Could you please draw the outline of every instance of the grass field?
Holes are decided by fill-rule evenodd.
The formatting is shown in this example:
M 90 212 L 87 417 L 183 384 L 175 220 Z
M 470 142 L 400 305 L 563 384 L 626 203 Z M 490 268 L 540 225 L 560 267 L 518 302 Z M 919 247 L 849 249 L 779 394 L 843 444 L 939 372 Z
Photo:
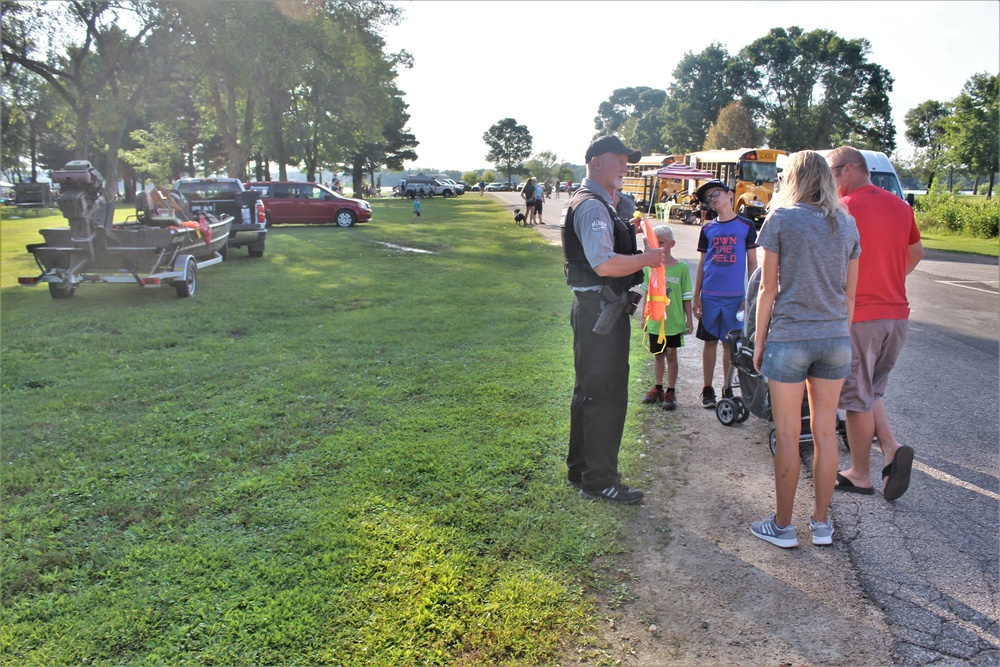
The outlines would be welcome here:
M 2 450 L 0 662 L 6 665 L 129 664 L 489 665 L 554 663 L 562 651 L 595 650 L 595 598 L 628 579 L 613 563 L 624 544 L 624 523 L 635 510 L 581 501 L 563 480 L 572 368 L 569 295 L 562 276 L 560 250 L 512 225 L 500 206 L 476 197 L 425 202 L 420 224 L 411 224 L 408 201 L 375 201 L 373 222 L 351 228 L 279 227 L 271 231 L 262 260 L 235 250 L 224 264 L 202 270 L 197 296 L 182 300 L 169 288 L 143 290 L 129 285 L 82 285 L 73 299 L 53 301 L 45 288 L 16 287 L 16 276 L 38 273 L 24 244 L 40 241 L 38 228 L 63 224 L 60 217 L 2 222 Z M 637 474 L 639 451 L 627 443 L 622 454 L 625 473 Z M 634 444 L 641 426 L 631 414 L 625 442 Z M 635 363 L 649 356 L 636 344 Z M 385 243 L 429 252 L 396 251 Z

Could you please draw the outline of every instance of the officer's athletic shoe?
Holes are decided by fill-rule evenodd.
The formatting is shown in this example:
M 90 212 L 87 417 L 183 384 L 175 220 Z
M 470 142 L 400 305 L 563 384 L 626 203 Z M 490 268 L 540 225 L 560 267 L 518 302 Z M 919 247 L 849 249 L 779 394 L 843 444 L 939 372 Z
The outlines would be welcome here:
M 828 519 L 825 523 L 816 523 L 811 515 L 809 523 L 812 534 L 812 543 L 815 545 L 828 545 L 832 544 L 832 536 L 834 532 L 834 528 L 832 523 L 832 519 Z
M 616 483 L 600 491 L 588 491 L 582 488 L 579 494 L 582 498 L 611 502 L 630 505 L 635 504 L 641 501 L 643 497 L 643 493 L 636 489 L 632 489 L 620 483 Z
M 707 409 L 714 409 L 717 404 L 717 400 L 714 388 L 710 387 L 705 387 L 701 395 L 703 407 Z
M 776 514 L 774 513 L 762 520 L 750 523 L 750 532 L 755 536 L 770 543 L 783 548 L 788 548 L 797 547 L 798 543 L 794 525 L 789 525 L 785 527 L 779 527 L 775 520 Z
M 675 391 L 671 390 L 666 390 L 663 395 L 662 409 L 668 411 L 676 409 L 675 395 Z

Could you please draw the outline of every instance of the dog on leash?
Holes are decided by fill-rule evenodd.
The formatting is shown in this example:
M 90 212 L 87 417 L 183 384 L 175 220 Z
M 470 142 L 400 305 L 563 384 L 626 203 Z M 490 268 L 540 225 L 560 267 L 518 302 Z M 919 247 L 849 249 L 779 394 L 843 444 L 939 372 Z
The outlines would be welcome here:
M 526 222 L 526 216 L 518 209 L 514 209 L 514 218 L 516 226 L 525 226 Z

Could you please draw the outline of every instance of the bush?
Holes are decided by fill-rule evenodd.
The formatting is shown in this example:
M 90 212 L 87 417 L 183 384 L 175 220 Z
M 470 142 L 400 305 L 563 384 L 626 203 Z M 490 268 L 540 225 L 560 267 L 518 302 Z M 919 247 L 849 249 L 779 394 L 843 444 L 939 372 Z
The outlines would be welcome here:
M 1000 200 L 995 198 L 985 202 L 969 201 L 947 192 L 934 191 L 918 198 L 915 207 L 915 215 L 918 226 L 922 231 L 935 231 L 981 238 L 996 238 L 1000 232 Z

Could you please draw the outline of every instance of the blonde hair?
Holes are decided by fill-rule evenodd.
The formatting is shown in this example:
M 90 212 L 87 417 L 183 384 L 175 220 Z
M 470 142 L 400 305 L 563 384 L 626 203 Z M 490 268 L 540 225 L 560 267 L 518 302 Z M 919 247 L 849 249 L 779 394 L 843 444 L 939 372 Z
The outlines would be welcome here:
M 786 208 L 801 203 L 813 204 L 820 209 L 829 222 L 832 231 L 836 231 L 838 226 L 838 214 L 847 212 L 838 196 L 837 186 L 830 168 L 826 160 L 816 152 L 805 150 L 791 154 L 782 175 L 781 187 L 774 197 L 773 208 Z
M 657 225 L 653 231 L 656 237 L 660 242 L 673 241 L 674 237 L 672 230 L 668 225 Z

